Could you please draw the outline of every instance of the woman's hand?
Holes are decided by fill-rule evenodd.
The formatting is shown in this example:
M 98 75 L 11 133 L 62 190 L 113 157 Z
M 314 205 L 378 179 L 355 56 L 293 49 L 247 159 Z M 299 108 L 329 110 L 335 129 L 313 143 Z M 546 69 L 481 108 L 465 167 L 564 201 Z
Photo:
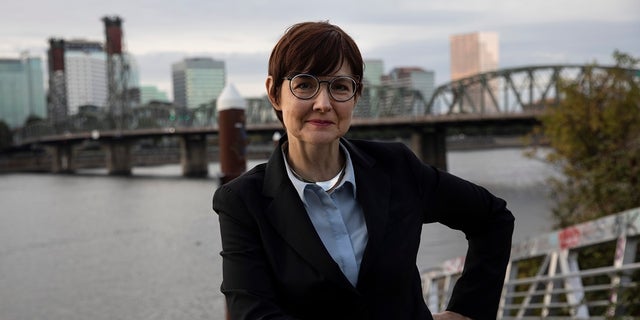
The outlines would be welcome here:
M 444 312 L 433 314 L 433 316 L 434 320 L 471 320 L 471 318 L 469 318 L 457 313 L 449 311 L 444 311 Z

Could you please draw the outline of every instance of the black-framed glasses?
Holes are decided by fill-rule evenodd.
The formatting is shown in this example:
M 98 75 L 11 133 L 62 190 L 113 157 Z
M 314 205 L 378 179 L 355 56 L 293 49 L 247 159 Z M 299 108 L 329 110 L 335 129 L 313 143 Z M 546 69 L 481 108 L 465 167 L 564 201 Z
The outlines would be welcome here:
M 286 80 L 289 80 L 289 88 L 293 95 L 302 100 L 307 100 L 316 96 L 320 89 L 321 83 L 327 83 L 330 95 L 336 102 L 344 102 L 349 100 L 354 97 L 359 83 L 354 78 L 347 76 L 342 76 L 334 77 L 329 80 L 320 80 L 315 76 L 308 74 L 298 74 L 291 77 L 285 77 Z

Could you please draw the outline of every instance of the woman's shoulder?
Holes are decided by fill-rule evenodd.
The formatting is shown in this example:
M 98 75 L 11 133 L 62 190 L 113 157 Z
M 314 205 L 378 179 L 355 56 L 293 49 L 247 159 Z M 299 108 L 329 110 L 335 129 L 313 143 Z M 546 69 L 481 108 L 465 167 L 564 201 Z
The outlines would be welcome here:
M 264 178 L 265 168 L 266 164 L 259 164 L 248 171 L 224 184 L 218 186 L 214 192 L 213 199 L 213 207 L 215 211 L 232 203 L 243 202 L 250 200 L 255 200 L 261 193 Z
M 264 179 L 266 164 L 262 163 L 241 174 L 241 175 L 231 180 L 224 184 L 219 186 L 218 190 L 223 189 L 234 192 L 241 193 L 245 194 L 252 190 L 261 190 Z
M 400 141 L 385 141 L 373 140 L 351 139 L 346 140 L 355 147 L 355 151 L 364 153 L 376 159 L 381 159 L 385 158 L 398 159 L 400 157 L 404 158 L 408 155 L 413 156 L 414 154 L 404 142 Z

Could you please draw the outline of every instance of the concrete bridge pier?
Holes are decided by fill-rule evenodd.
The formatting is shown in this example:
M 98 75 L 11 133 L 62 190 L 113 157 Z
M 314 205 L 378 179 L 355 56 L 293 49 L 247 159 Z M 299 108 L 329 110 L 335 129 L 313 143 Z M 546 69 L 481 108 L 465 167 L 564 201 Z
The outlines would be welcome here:
M 112 140 L 107 142 L 104 147 L 106 151 L 106 164 L 109 175 L 131 175 L 132 171 L 131 143 L 126 140 Z
M 58 144 L 50 148 L 52 155 L 52 169 L 51 167 L 53 173 L 71 173 L 75 171 L 75 168 L 73 156 L 73 144 L 64 143 L 62 144 Z
M 411 148 L 418 157 L 424 162 L 434 166 L 442 170 L 447 171 L 446 148 L 446 128 L 439 126 L 429 126 L 427 127 L 419 127 L 414 130 L 411 135 Z
M 185 135 L 180 138 L 181 154 L 181 164 L 183 176 L 188 177 L 204 177 L 208 176 L 208 161 L 206 149 L 207 142 L 205 134 L 195 134 L 193 135 Z

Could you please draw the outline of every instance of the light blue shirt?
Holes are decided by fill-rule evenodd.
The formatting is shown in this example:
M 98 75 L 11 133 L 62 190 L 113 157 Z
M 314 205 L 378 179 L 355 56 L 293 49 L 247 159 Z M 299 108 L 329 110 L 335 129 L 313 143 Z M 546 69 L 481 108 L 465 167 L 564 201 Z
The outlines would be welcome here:
M 338 265 L 346 277 L 354 287 L 356 286 L 361 262 L 368 239 L 368 233 L 362 209 L 356 200 L 356 186 L 353 165 L 347 149 L 341 144 L 340 146 L 346 157 L 346 163 L 344 177 L 332 192 L 328 193 L 321 187 L 314 183 L 303 182 L 294 176 L 284 154 L 285 164 L 289 178 L 292 182 L 302 201 L 315 229 L 332 258 Z

